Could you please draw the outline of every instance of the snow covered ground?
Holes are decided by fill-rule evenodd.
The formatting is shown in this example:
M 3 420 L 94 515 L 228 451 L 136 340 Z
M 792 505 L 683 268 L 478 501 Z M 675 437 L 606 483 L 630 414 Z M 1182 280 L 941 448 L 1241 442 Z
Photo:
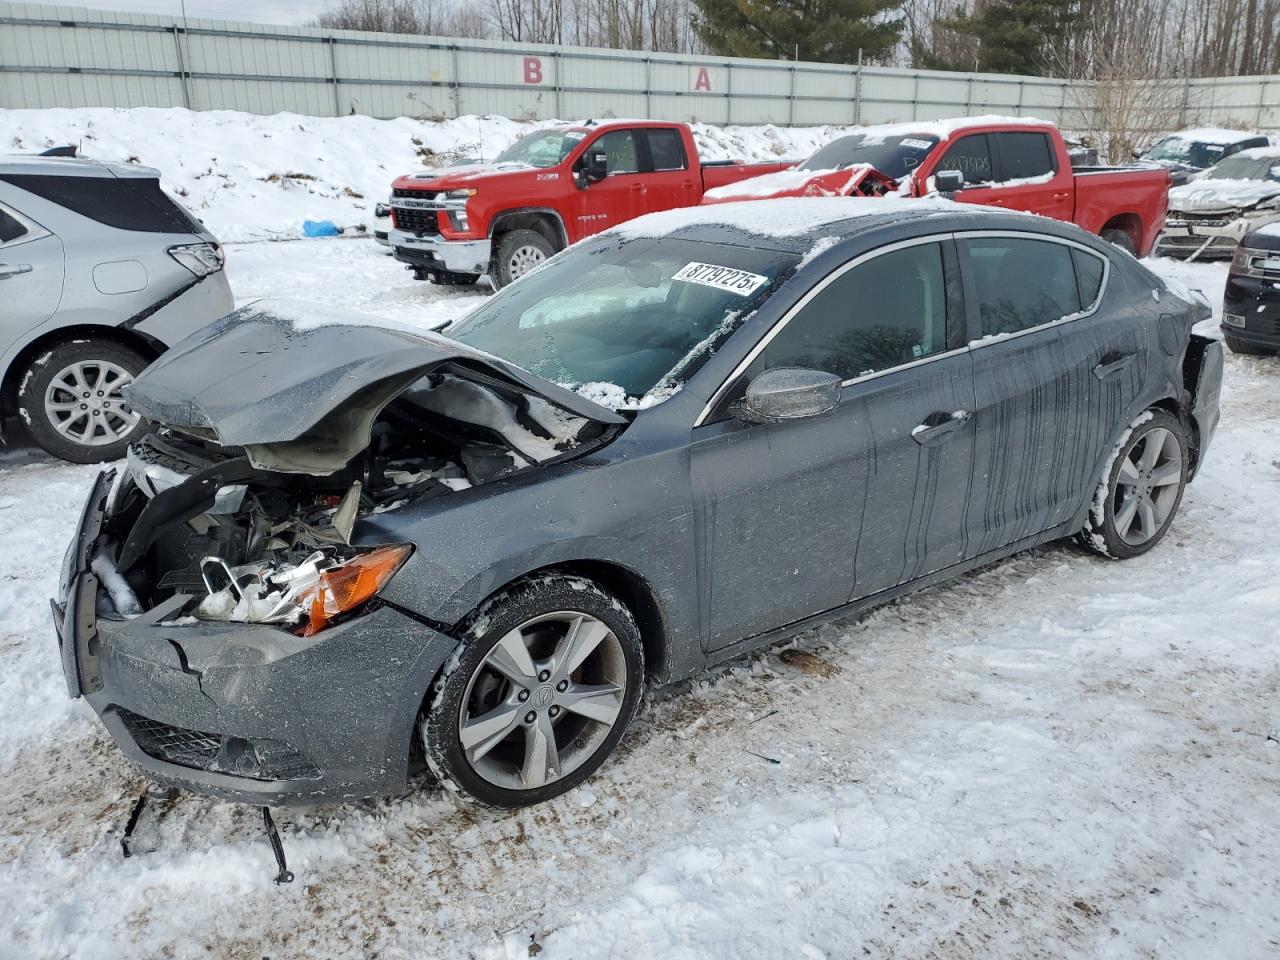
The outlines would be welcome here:
M 1119 565 L 1062 545 L 1043 548 L 740 662 L 699 682 L 653 696 L 617 756 L 587 785 L 551 804 L 509 814 L 468 809 L 425 783 L 409 797 L 279 815 L 295 884 L 278 887 L 256 810 L 190 798 L 148 809 L 138 826 L 134 858 L 121 859 L 118 837 L 143 780 L 124 762 L 87 705 L 66 699 L 47 611 L 62 554 L 94 469 L 51 462 L 23 446 L 0 453 L 0 849 L 0 958 L 259 957 L 690 958 L 1261 958 L 1280 954 L 1280 666 L 1280 420 L 1276 416 L 1280 361 L 1228 360 L 1222 428 L 1167 540 L 1149 556 Z M 238 297 L 299 297 L 423 319 L 463 310 L 478 294 L 417 284 L 367 239 L 231 246 L 229 272 Z M 1220 301 L 1224 266 L 1155 263 Z
M 463 159 L 491 159 L 521 136 L 546 124 L 476 116 L 437 121 L 406 118 L 381 120 L 360 116 L 321 118 L 284 113 L 266 116 L 230 111 L 191 111 L 179 108 L 0 110 L 0 154 L 28 154 L 67 144 L 77 145 L 83 155 L 103 160 L 140 163 L 162 171 L 162 185 L 200 217 L 223 242 L 300 237 L 304 220 L 330 219 L 349 231 L 372 230 L 372 205 L 387 199 L 393 178 L 427 166 L 440 166 Z M 839 127 L 721 127 L 693 124 L 700 153 L 705 159 L 773 160 L 805 157 L 841 132 Z

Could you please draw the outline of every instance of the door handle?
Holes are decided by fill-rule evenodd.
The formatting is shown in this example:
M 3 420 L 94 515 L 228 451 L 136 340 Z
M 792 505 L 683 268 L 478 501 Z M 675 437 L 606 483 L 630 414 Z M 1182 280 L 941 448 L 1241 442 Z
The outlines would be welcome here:
M 647 192 L 647 185 L 642 183 L 634 183 L 631 189 L 636 192 L 642 193 Z
M 1066 200 L 1070 198 L 1071 194 L 1063 192 L 1065 193 L 1057 193 L 1053 194 L 1053 199 L 1061 201 L 1062 200 Z
M 21 274 L 30 273 L 33 269 L 30 264 L 4 264 L 0 263 L 0 278 Z
M 1135 360 L 1135 354 L 1112 351 L 1104 355 L 1098 364 L 1093 367 L 1093 374 L 1099 380 L 1105 380 L 1118 374 L 1129 366 Z
M 965 410 L 957 410 L 952 412 L 938 411 L 927 416 L 924 421 L 912 429 L 911 436 L 915 441 L 923 446 L 933 446 L 944 442 L 969 421 L 970 413 Z

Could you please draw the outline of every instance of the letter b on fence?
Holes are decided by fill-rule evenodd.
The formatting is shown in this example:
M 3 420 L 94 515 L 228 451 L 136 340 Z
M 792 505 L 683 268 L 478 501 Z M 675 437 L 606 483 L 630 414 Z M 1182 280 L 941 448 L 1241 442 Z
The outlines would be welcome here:
M 523 82 L 526 84 L 541 84 L 543 80 L 542 62 L 540 58 L 531 56 L 523 58 Z

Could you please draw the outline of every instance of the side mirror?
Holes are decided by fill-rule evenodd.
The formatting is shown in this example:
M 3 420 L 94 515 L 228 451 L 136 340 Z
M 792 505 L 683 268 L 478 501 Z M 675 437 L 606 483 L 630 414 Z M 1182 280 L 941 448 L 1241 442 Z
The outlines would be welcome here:
M 941 193 L 953 193 L 964 188 L 965 182 L 963 172 L 956 170 L 945 170 L 934 173 L 935 189 Z
M 1271 179 L 1280 180 L 1280 165 L 1274 165 L 1269 168 L 1268 174 Z
M 732 412 L 737 419 L 754 424 L 772 423 L 820 416 L 834 410 L 839 403 L 842 380 L 838 375 L 816 370 L 796 368 L 775 368 L 762 373 L 749 384 L 744 398 L 733 405 Z
M 1131 155 L 1135 160 L 1139 160 L 1143 158 L 1143 150 L 1139 148 L 1135 148 L 1131 151 Z
M 584 155 L 582 161 L 582 176 L 587 183 L 603 181 L 608 175 L 608 160 L 606 151 L 590 149 Z

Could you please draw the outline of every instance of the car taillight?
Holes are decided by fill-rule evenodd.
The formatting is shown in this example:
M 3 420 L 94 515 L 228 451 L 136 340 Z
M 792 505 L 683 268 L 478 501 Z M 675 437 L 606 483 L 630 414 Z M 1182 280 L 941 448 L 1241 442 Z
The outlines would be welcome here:
M 220 247 L 213 243 L 199 243 L 170 247 L 168 253 L 173 259 L 198 277 L 203 277 L 223 269 L 225 257 Z

